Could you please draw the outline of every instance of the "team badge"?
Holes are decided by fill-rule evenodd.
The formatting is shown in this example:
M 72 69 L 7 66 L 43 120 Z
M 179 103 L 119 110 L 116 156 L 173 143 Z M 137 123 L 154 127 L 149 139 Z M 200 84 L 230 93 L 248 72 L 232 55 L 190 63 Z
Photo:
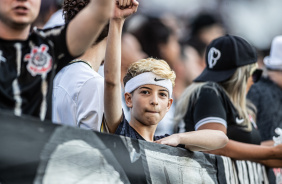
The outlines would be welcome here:
M 221 52 L 217 49 L 213 47 L 209 50 L 208 55 L 208 60 L 209 68 L 213 68 L 216 64 L 218 60 L 219 60 L 221 56 Z
M 48 52 L 49 48 L 47 45 L 43 44 L 39 46 L 41 47 L 34 47 L 32 50 L 30 54 L 26 54 L 24 58 L 24 61 L 28 62 L 27 66 L 27 70 L 31 73 L 32 76 L 39 75 L 46 73 L 47 73 L 51 70 L 52 66 L 52 59 Z

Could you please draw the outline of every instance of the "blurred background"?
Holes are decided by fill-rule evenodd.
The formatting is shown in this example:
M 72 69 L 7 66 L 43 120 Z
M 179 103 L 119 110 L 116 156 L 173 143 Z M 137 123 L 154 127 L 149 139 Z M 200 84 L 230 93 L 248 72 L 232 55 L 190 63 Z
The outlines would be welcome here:
M 180 36 L 185 36 L 190 30 L 189 23 L 197 16 L 202 13 L 208 13 L 215 16 L 221 20 L 228 33 L 238 35 L 244 37 L 252 43 L 256 47 L 259 49 L 268 49 L 274 36 L 278 35 L 282 33 L 282 1 L 280 0 L 139 0 L 140 5 L 138 13 L 134 16 L 143 15 L 161 18 L 170 18 L 173 24 L 178 27 Z M 55 10 L 60 7 L 64 0 L 42 0 L 41 17 L 40 15 L 37 21 L 44 24 Z
M 282 33 L 282 1 L 280 0 L 208 0 L 145 0 L 140 0 L 140 6 L 139 13 L 160 17 L 170 14 L 176 17 L 177 24 L 180 26 L 186 26 L 194 17 L 203 12 L 212 14 L 222 19 L 223 24 L 226 28 L 228 33 L 238 35 L 244 37 L 259 49 L 268 49 L 274 36 L 278 35 Z

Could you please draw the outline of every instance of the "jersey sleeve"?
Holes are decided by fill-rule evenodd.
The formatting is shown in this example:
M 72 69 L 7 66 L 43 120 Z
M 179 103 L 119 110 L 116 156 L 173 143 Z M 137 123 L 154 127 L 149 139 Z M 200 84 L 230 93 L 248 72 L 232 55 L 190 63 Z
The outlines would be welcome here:
M 52 55 L 55 55 L 55 60 L 54 60 L 57 64 L 57 72 L 65 66 L 76 57 L 78 57 L 79 56 L 75 56 L 75 57 L 71 55 L 68 48 L 66 39 L 68 24 L 67 24 L 63 26 L 60 26 L 49 29 L 44 30 L 44 34 L 47 40 L 51 41 L 50 45 L 53 45 L 53 51 Z
M 227 121 L 226 123 L 227 116 L 225 108 L 221 97 L 217 93 L 215 90 L 207 88 L 202 88 L 201 93 L 200 91 L 199 97 L 195 104 L 194 109 L 193 117 L 193 121 L 195 124 L 195 130 L 196 130 L 201 126 L 208 123 L 219 123 L 227 127 Z

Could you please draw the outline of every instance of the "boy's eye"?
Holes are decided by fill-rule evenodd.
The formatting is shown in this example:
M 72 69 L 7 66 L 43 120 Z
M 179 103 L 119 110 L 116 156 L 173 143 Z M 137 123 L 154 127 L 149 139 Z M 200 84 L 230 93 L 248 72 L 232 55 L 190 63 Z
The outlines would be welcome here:
M 145 91 L 141 91 L 141 93 L 145 94 L 149 94 L 149 92 L 144 90 Z
M 168 93 L 160 93 L 160 96 L 165 97 L 169 96 L 166 94 Z

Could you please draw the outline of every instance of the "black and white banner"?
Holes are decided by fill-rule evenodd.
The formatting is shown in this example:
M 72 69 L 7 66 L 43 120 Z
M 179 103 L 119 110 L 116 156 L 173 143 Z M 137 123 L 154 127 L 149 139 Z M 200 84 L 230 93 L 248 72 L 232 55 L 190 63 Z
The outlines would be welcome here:
M 175 184 L 187 183 L 196 184 L 215 184 L 220 183 L 235 184 L 239 183 L 246 184 L 268 183 L 268 178 L 266 172 L 265 167 L 259 164 L 247 161 L 233 161 L 229 158 L 207 154 L 200 152 L 192 152 L 184 149 L 151 143 L 140 140 L 135 140 L 120 136 L 90 131 L 72 127 L 55 125 L 48 121 L 44 122 L 28 117 L 16 117 L 8 113 L 0 112 L 0 184 L 13 183 L 33 183 L 38 184 L 45 183 L 49 184 L 64 183 L 70 184 L 75 183 L 110 183 L 117 184 L 121 183 L 144 184 L 144 183 Z

